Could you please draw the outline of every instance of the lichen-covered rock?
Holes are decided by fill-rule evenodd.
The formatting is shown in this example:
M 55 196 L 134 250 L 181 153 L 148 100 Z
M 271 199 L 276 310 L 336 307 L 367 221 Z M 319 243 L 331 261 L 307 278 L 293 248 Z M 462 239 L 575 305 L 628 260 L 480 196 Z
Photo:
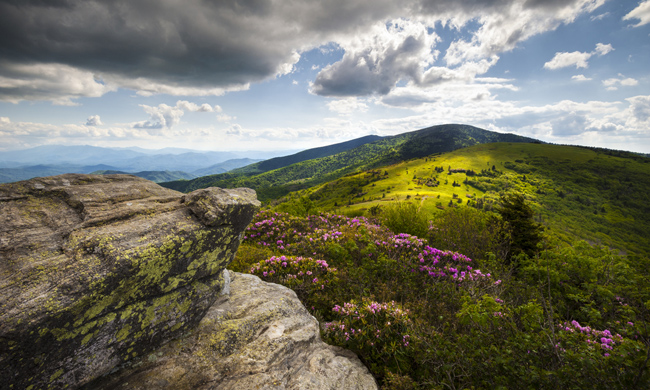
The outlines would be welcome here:
M 291 389 L 295 390 L 338 389 L 377 389 L 375 380 L 354 354 L 346 350 L 323 343 L 320 339 L 318 321 L 307 312 L 293 291 L 280 285 L 263 282 L 256 276 L 229 272 L 230 278 L 229 294 L 223 294 L 210 309 L 196 329 L 187 335 L 164 345 L 157 350 L 126 363 L 116 372 L 96 380 L 85 386 L 86 390 L 107 390 L 111 389 L 147 390 L 166 389 L 170 390 L 211 389 Z
M 224 189 L 212 187 L 213 188 L 200 189 L 186 195 L 184 199 L 188 206 L 200 219 L 207 226 L 218 226 L 224 224 L 233 226 L 237 230 L 244 230 L 250 221 L 250 219 L 240 218 L 240 214 L 246 215 L 250 214 L 254 214 L 258 207 L 253 203 L 257 201 L 255 190 L 244 188 L 240 188 L 236 190 Z M 240 220 L 246 223 L 242 225 L 237 225 Z
M 130 359 L 144 354 L 196 326 L 216 299 L 223 286 L 223 271 L 236 252 L 243 228 L 249 223 L 259 203 L 248 189 L 221 191 L 210 189 L 197 194 L 184 195 L 131 175 L 113 175 L 101 176 L 69 174 L 0 185 L 0 381 L 2 388 L 13 389 L 75 388 L 111 371 L 114 367 Z M 211 205 L 206 209 L 188 206 L 191 202 Z

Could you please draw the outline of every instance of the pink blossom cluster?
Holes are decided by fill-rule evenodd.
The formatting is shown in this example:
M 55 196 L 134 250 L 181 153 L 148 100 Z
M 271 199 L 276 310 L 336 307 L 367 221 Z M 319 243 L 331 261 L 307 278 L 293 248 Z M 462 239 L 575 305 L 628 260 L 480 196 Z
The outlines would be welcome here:
M 585 343 L 592 345 L 597 346 L 605 352 L 605 357 L 610 355 L 606 352 L 613 350 L 616 345 L 623 342 L 623 337 L 619 334 L 612 335 L 611 331 L 607 329 L 600 331 L 587 326 L 581 326 L 577 321 L 573 320 L 573 321 L 558 325 L 560 330 L 571 333 L 575 333 L 577 332 L 586 336 Z
M 411 272 L 419 271 L 435 278 L 444 277 L 449 277 L 459 282 L 467 280 L 480 280 L 490 278 L 490 274 L 484 274 L 479 269 L 473 269 L 468 263 L 472 263 L 471 259 L 464 255 L 456 252 L 434 248 L 427 245 L 425 240 L 406 234 L 398 234 L 381 241 L 378 240 L 374 243 L 379 247 L 386 250 L 391 257 L 404 261 L 404 267 L 411 267 Z
M 406 330 L 405 325 L 409 322 L 408 311 L 403 309 L 394 301 L 381 303 L 364 299 L 362 303 L 348 302 L 334 306 L 332 310 L 342 317 L 340 321 L 329 322 L 324 325 L 324 332 L 330 336 L 346 342 L 352 340 L 374 347 L 378 339 L 387 338 L 394 341 L 404 348 L 408 347 L 410 343 L 410 335 L 402 333 Z M 379 345 L 390 345 L 390 343 L 380 343 Z
M 296 283 L 307 282 L 315 285 L 318 284 L 317 288 L 324 289 L 326 284 L 330 282 L 327 275 L 338 272 L 336 268 L 330 267 L 327 261 L 323 260 L 306 257 L 297 257 L 289 256 L 273 256 L 261 262 L 255 264 L 250 268 L 250 273 L 260 275 L 264 277 L 279 277 L 281 281 L 289 282 L 290 286 L 293 279 Z

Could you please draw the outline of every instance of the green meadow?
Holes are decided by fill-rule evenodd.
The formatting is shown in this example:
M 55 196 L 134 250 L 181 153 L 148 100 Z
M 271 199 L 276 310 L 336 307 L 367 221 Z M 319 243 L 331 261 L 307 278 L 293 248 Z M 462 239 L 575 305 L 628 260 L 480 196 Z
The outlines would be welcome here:
M 298 210 L 298 214 L 316 210 L 351 215 L 376 215 L 392 202 L 405 201 L 416 203 L 423 213 L 435 214 L 450 208 L 469 207 L 491 210 L 501 194 L 517 192 L 523 194 L 536 214 L 536 219 L 546 227 L 548 233 L 566 242 L 581 238 L 592 244 L 603 244 L 617 249 L 624 253 L 650 254 L 650 240 L 646 230 L 650 223 L 650 160 L 630 154 L 578 147 L 527 143 L 495 143 L 477 145 L 447 153 L 404 161 L 388 166 L 358 172 L 303 190 L 294 192 L 271 204 L 284 211 Z

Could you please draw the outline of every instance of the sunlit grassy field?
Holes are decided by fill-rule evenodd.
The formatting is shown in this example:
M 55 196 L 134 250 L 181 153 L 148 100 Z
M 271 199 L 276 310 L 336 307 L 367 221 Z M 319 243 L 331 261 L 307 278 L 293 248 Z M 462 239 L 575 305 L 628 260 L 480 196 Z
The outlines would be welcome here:
M 594 243 L 603 243 L 622 250 L 648 254 L 650 243 L 646 231 L 650 223 L 650 159 L 617 156 L 590 149 L 569 146 L 519 143 L 496 143 L 478 145 L 448 153 L 419 158 L 372 170 L 355 173 L 327 183 L 292 194 L 285 199 L 307 196 L 319 210 L 352 215 L 367 215 L 390 202 L 397 201 L 418 202 L 423 212 L 434 213 L 453 207 L 477 206 L 488 210 L 503 192 L 522 192 L 537 214 L 537 218 L 556 236 L 567 242 L 579 238 Z M 463 171 L 474 171 L 474 176 Z

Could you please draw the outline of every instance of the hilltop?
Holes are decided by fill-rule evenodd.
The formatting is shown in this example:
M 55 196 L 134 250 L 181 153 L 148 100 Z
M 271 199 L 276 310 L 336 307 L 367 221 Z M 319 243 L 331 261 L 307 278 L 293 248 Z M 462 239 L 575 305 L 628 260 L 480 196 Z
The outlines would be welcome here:
M 306 188 L 339 178 L 349 173 L 390 164 L 414 158 L 423 157 L 435 153 L 442 153 L 477 144 L 499 142 L 540 142 L 533 139 L 512 134 L 497 133 L 466 125 L 450 124 L 435 126 L 420 130 L 374 140 L 366 137 L 343 144 L 334 145 L 326 149 L 313 149 L 280 159 L 271 160 L 223 174 L 203 177 L 188 181 L 160 183 L 165 187 L 185 192 L 213 186 L 230 188 L 239 187 L 249 187 L 256 190 L 260 199 L 264 201 L 280 197 L 290 192 Z

